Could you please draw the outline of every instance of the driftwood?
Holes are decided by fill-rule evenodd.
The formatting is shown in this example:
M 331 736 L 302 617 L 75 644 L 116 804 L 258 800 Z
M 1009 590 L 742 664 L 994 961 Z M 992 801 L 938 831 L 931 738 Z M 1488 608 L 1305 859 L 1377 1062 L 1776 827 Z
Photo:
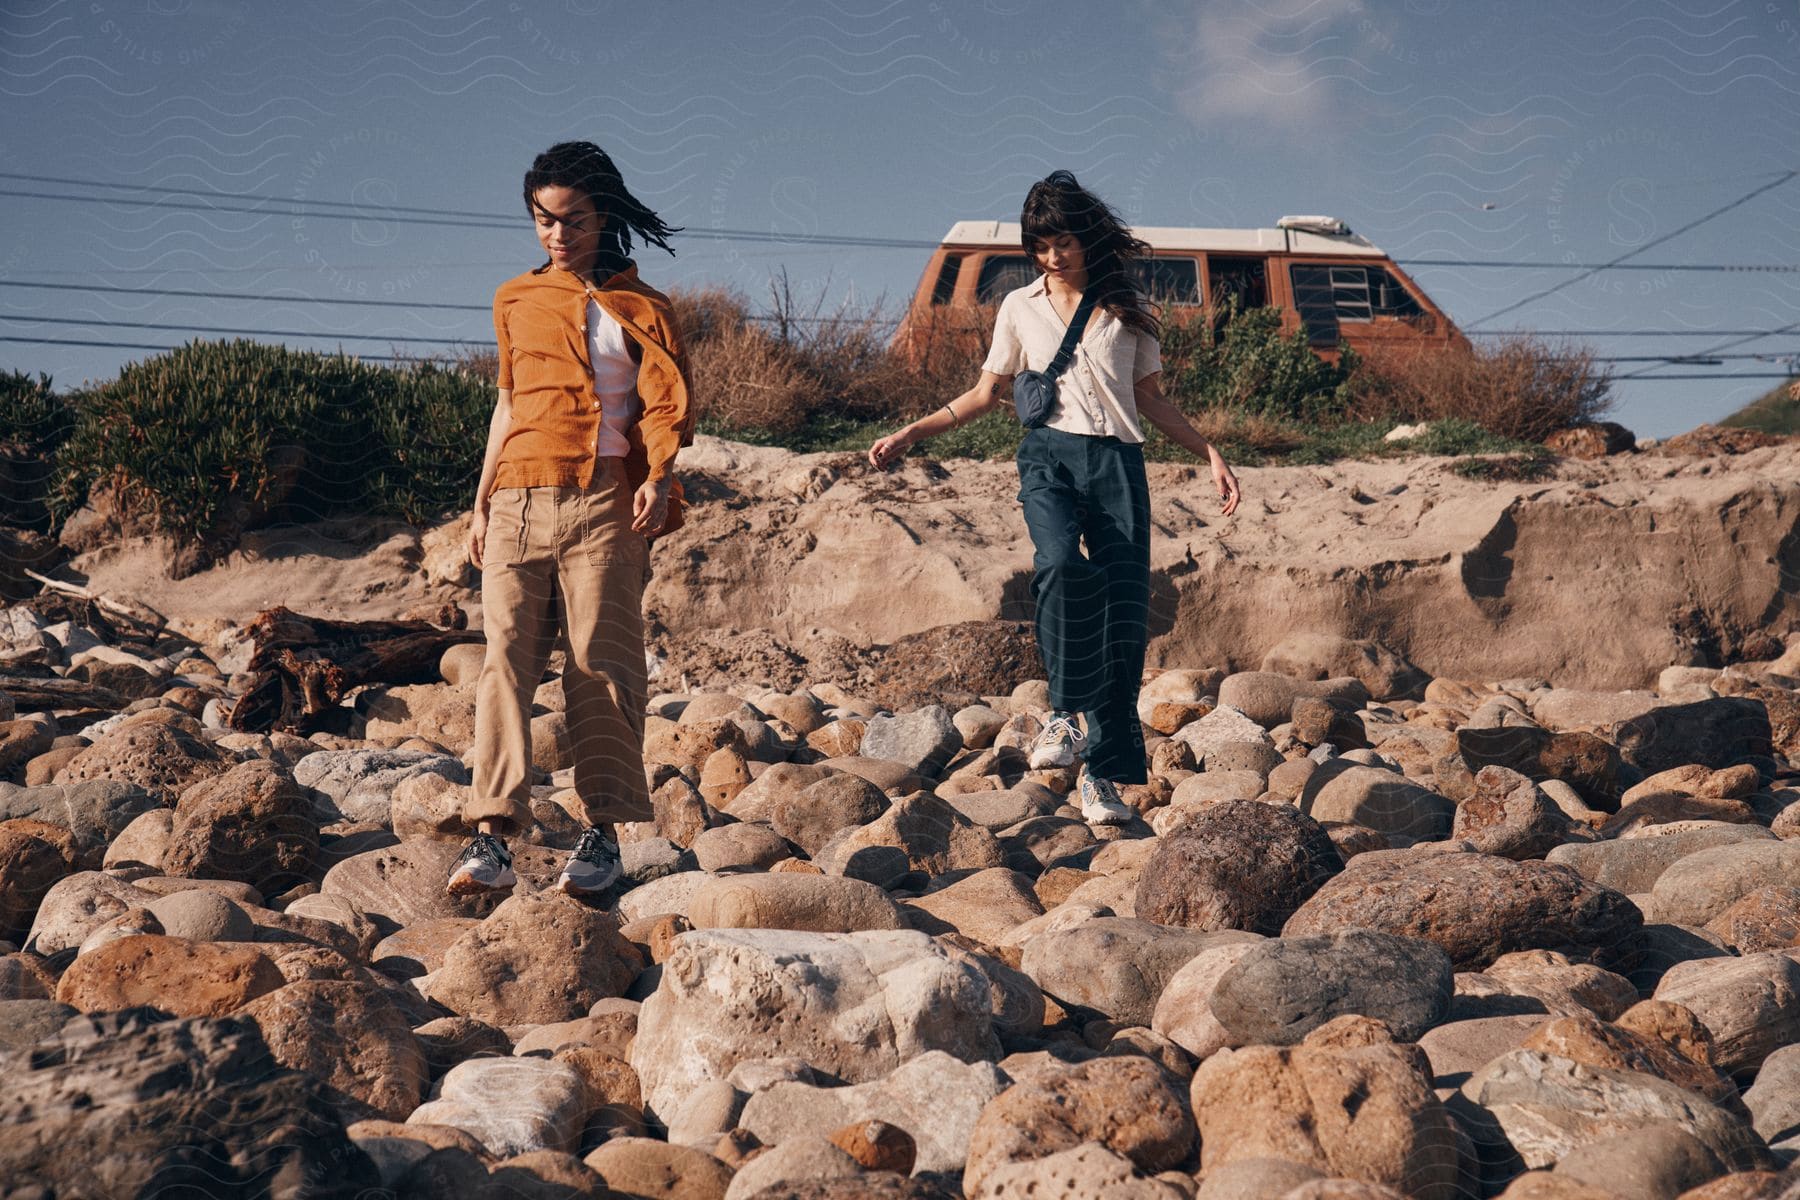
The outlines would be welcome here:
M 55 677 L 38 677 L 0 672 L 0 691 L 11 696 L 19 710 L 44 711 L 59 709 L 121 709 L 130 702 L 110 689 L 78 680 Z
M 246 631 L 255 648 L 247 666 L 254 683 L 233 705 L 226 719 L 232 730 L 264 732 L 274 729 L 303 733 L 315 730 L 352 690 L 362 685 L 416 683 L 437 680 L 440 657 L 452 645 L 485 640 L 479 631 L 440 628 L 424 621 L 336 621 L 310 617 L 279 607 L 261 612 Z

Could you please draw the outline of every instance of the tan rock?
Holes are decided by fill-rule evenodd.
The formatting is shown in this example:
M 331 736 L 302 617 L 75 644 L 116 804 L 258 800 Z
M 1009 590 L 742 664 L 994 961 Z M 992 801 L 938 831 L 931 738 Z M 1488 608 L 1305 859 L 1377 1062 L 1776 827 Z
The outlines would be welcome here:
M 1004 1091 L 984 1108 L 971 1137 L 963 1187 L 972 1197 L 993 1194 L 987 1181 L 1012 1164 L 1040 1159 L 1093 1141 L 1128 1160 L 1139 1172 L 1149 1174 L 1176 1166 L 1192 1151 L 1194 1128 L 1166 1074 L 1149 1061 L 1135 1056 L 1097 1059 L 1077 1065 L 1047 1070 Z
M 620 935 L 618 914 L 593 910 L 579 901 L 554 893 L 509 898 L 479 925 L 465 932 L 445 953 L 444 964 L 424 990 L 430 998 L 457 1013 L 501 1026 L 566 1020 L 585 1015 L 596 1000 L 622 995 L 645 964 L 635 948 Z
M 603 1177 L 612 1191 L 647 1200 L 723 1200 L 733 1175 L 731 1169 L 708 1153 L 685 1146 L 672 1145 L 650 1138 L 613 1138 L 587 1155 L 583 1161 Z
M 1015 927 L 1044 914 L 1045 910 L 1028 879 L 1007 867 L 992 867 L 972 874 L 908 902 L 906 908 L 931 919 L 925 923 L 914 922 L 918 927 L 933 931 L 935 922 L 989 945 L 998 945 Z
M 422 1101 L 430 1080 L 425 1055 L 403 1014 L 375 986 L 336 981 L 307 981 L 287 984 L 248 1003 L 237 1014 L 256 1023 L 275 1058 L 285 1066 L 307 1072 L 322 1081 L 332 1095 L 366 1105 L 390 1120 L 404 1120 Z
M 694 928 L 761 928 L 843 933 L 865 930 L 906 928 L 906 921 L 896 903 L 880 888 L 858 879 L 836 876 L 783 873 L 730 875 L 707 882 L 692 896 L 687 915 Z
M 270 956 L 257 947 L 242 943 L 200 943 L 158 935 L 137 935 L 114 940 L 76 959 L 59 980 L 56 998 L 85 1012 L 105 1012 L 147 1004 L 178 1017 L 223 1016 L 234 1012 L 257 997 L 283 986 L 286 981 Z

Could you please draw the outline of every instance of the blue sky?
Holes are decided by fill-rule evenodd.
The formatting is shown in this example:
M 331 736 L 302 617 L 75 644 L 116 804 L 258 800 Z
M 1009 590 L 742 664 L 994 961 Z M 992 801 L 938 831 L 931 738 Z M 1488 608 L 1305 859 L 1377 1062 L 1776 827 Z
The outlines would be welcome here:
M 1066 166 L 1138 224 L 1254 226 L 1291 212 L 1336 214 L 1401 260 L 1604 262 L 1638 250 L 1642 264 L 1800 265 L 1800 181 L 1779 182 L 1800 164 L 1800 0 L 1613 0 L 1601 3 L 1302 0 L 1187 4 L 932 0 L 626 4 L 603 0 L 245 3 L 234 0 L 8 0 L 0 20 L 0 171 L 76 182 L 0 179 L 0 208 L 0 282 L 81 285 L 75 289 L 0 287 L 0 336 L 171 345 L 201 326 L 279 330 L 292 345 L 336 344 L 378 355 L 412 338 L 490 339 L 486 307 L 495 283 L 540 261 L 517 192 L 531 155 L 556 140 L 585 137 L 607 147 L 642 200 L 688 230 L 674 260 L 654 249 L 639 255 L 645 277 L 660 285 L 725 283 L 760 301 L 781 267 L 803 296 L 896 306 L 915 286 L 926 251 L 909 247 L 837 247 L 700 236 L 710 230 L 935 240 L 958 218 L 1013 218 L 1031 181 Z M 1800 272 L 1540 271 L 1420 265 L 1413 275 L 1465 328 L 1628 331 L 1773 330 L 1800 321 Z M 1621 381 L 1616 416 L 1642 435 L 1665 436 L 1726 414 L 1773 384 L 1768 380 Z M 3 341 L 0 366 L 50 373 L 61 386 L 108 376 L 144 351 Z M 1603 355 L 1692 354 L 1736 337 L 1593 337 Z M 512 226 L 436 224 L 368 211 L 399 206 L 517 217 Z M 1774 372 L 1785 366 L 1749 358 L 1677 370 L 1622 362 L 1618 373 Z M 93 286 L 279 296 L 277 301 L 87 292 Z M 1800 331 L 1733 345 L 1725 354 L 1800 352 Z M 96 188 L 94 182 L 273 198 L 248 202 Z M 1776 185 L 1660 245 L 1647 245 L 1770 184 Z M 259 206 L 262 212 L 187 211 L 170 202 Z M 319 204 L 364 207 L 358 220 L 325 219 Z M 399 306 L 316 304 L 319 298 L 400 301 Z

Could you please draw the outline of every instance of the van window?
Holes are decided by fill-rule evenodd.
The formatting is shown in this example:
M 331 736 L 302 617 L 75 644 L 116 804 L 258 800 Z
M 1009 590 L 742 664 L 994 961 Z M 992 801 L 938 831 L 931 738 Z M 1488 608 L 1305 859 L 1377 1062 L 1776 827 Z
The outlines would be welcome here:
M 1196 305 L 1200 302 L 1197 263 L 1192 257 L 1153 257 L 1139 265 L 1140 282 L 1151 299 L 1159 303 L 1183 305 Z
M 948 304 L 952 298 L 964 257 L 960 254 L 951 254 L 946 256 L 933 289 L 931 303 L 935 305 Z
M 977 299 L 981 304 L 998 303 L 1007 293 L 1033 282 L 1040 273 L 1030 258 L 1022 254 L 1012 255 L 990 255 L 982 263 L 977 283 Z
M 1338 321 L 1367 322 L 1377 317 L 1407 319 L 1423 317 L 1423 310 L 1401 283 L 1384 268 L 1376 266 L 1330 266 L 1314 264 L 1290 267 L 1295 304 L 1314 344 L 1336 342 Z

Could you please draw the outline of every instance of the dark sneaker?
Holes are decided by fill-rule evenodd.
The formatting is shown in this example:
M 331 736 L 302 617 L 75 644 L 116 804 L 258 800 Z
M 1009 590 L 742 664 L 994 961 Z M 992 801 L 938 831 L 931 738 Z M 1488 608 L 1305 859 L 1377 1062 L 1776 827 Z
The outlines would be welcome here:
M 1137 814 L 1133 808 L 1122 801 L 1116 786 L 1112 781 L 1096 777 L 1087 772 L 1083 772 L 1079 786 L 1082 816 L 1089 824 L 1104 825 L 1116 825 L 1129 823 Z
M 1072 766 L 1085 751 L 1087 737 L 1070 717 L 1053 716 L 1031 746 L 1028 762 L 1029 769 L 1040 770 Z
M 453 895 L 468 895 L 510 889 L 517 883 L 511 856 L 500 838 L 487 834 L 478 834 L 468 844 L 452 868 L 446 890 Z
M 566 894 L 581 896 L 602 892 L 618 880 L 622 872 L 620 853 L 617 844 L 598 828 L 590 827 L 582 835 L 554 886 Z

